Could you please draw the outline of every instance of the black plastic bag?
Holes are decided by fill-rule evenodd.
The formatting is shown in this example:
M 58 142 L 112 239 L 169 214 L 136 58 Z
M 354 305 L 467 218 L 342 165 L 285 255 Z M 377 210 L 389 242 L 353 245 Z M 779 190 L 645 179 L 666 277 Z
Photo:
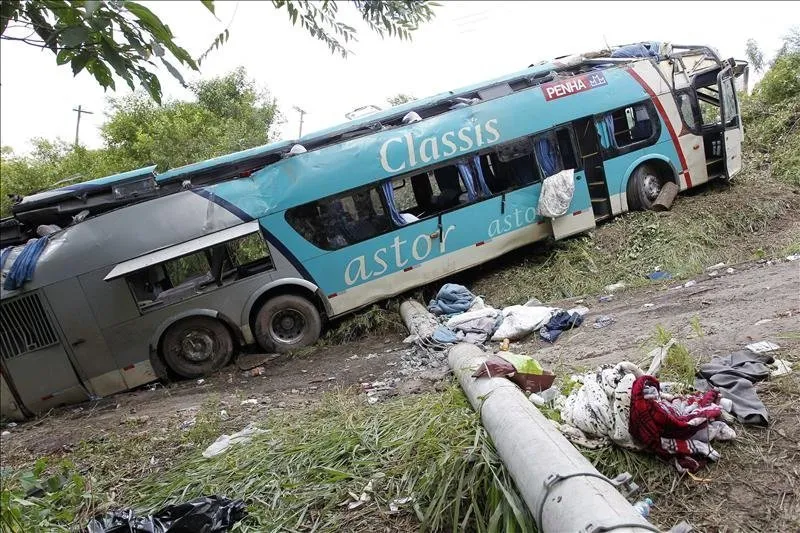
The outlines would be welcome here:
M 136 517 L 132 510 L 112 511 L 91 520 L 87 526 L 86 533 L 218 533 L 225 532 L 237 522 L 243 519 L 247 514 L 244 502 L 240 500 L 232 500 L 217 496 L 206 496 L 178 505 L 169 505 L 150 516 Z

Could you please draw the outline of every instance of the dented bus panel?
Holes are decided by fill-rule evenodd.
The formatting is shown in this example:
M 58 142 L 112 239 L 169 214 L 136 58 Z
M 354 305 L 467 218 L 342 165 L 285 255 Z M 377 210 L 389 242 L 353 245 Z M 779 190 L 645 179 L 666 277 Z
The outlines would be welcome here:
M 599 52 L 538 64 L 513 74 L 363 116 L 294 141 L 282 141 L 159 173 L 152 166 L 19 199 L 0 228 L 3 252 L 0 345 L 0 404 L 3 416 L 19 418 L 59 405 L 112 394 L 160 378 L 204 376 L 227 364 L 236 351 L 254 344 L 267 351 L 291 351 L 315 342 L 327 320 L 479 264 L 537 240 L 566 237 L 594 228 L 597 223 L 628 210 L 647 209 L 664 183 L 672 180 L 683 190 L 717 177 L 731 178 L 740 168 L 741 124 L 733 81 L 747 71 L 742 62 L 721 60 L 712 48 L 662 44 L 645 56 L 620 58 Z M 552 219 L 541 216 L 537 208 L 544 178 L 571 169 L 576 189 L 566 215 Z M 29 281 L 12 275 L 28 238 L 47 239 Z M 719 109 L 719 122 L 702 123 L 701 105 Z

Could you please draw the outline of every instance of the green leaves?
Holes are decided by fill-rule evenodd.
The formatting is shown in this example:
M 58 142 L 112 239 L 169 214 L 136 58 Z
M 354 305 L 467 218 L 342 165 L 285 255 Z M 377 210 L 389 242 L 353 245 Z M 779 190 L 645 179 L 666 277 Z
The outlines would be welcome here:
M 31 0 L 25 1 L 3 0 L 0 4 L 0 27 L 2 39 L 19 41 L 29 45 L 50 49 L 56 56 L 56 65 L 70 64 L 74 76 L 86 69 L 104 89 L 116 89 L 115 76 L 124 80 L 133 89 L 137 81 L 157 103 L 161 102 L 162 90 L 152 57 L 159 58 L 166 71 L 185 87 L 181 66 L 196 71 L 210 53 L 221 48 L 231 37 L 227 27 L 217 35 L 204 53 L 196 60 L 183 48 L 177 44 L 170 28 L 150 8 L 130 0 L 105 2 L 97 1 L 69 2 L 61 0 Z M 356 40 L 356 29 L 337 19 L 339 6 L 335 0 L 312 1 L 308 0 L 273 0 L 273 6 L 278 9 L 285 8 L 293 25 L 298 24 L 313 37 L 324 42 L 332 52 L 345 57 L 349 54 L 346 43 Z M 408 39 L 418 25 L 431 19 L 436 2 L 424 1 L 351 0 L 370 28 L 380 35 Z M 214 0 L 201 0 L 201 4 L 216 17 Z
M 115 76 L 124 80 L 130 88 L 134 89 L 137 81 L 156 102 L 160 103 L 162 91 L 154 63 L 149 59 L 154 56 L 158 57 L 168 72 L 184 86 L 185 81 L 180 71 L 181 65 L 198 71 L 197 63 L 188 52 L 177 44 L 169 27 L 148 7 L 134 1 L 101 2 L 97 1 L 73 2 L 54 0 L 32 0 L 25 2 L 1 2 L 2 39 L 20 41 L 29 45 L 50 49 L 56 56 L 56 65 L 70 64 L 74 75 L 86 69 L 104 89 L 115 89 Z M 209 11 L 214 12 L 214 4 L 211 0 L 201 2 Z M 227 31 L 224 38 L 216 41 L 216 49 L 228 38 Z
M 60 31 L 59 36 L 59 40 L 62 46 L 70 48 L 74 48 L 80 46 L 89 39 L 89 30 L 83 26 L 72 26 Z
M 285 0 L 273 0 L 273 4 L 278 10 L 285 7 L 292 24 L 298 24 L 312 36 L 324 42 L 332 52 L 346 57 L 350 52 L 343 43 L 357 40 L 356 31 L 353 27 L 336 20 L 338 9 L 337 1 L 325 0 L 321 3 L 304 0 L 289 1 Z M 386 35 L 403 39 L 411 39 L 411 33 L 417 29 L 419 25 L 432 19 L 434 15 L 433 8 L 440 4 L 424 0 L 416 1 L 350 0 L 369 27 L 382 37 Z

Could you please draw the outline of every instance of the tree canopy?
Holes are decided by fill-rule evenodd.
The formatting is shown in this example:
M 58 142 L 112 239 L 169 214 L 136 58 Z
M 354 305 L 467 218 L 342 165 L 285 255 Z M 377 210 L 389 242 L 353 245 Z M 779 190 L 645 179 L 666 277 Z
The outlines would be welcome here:
M 272 140 L 271 130 L 281 120 L 276 103 L 265 90 L 259 88 L 248 77 L 244 68 L 240 68 L 225 76 L 203 81 L 190 85 L 196 101 L 167 101 L 159 106 L 144 94 L 137 93 L 112 101 L 108 119 L 102 128 L 103 148 L 91 150 L 59 140 L 33 139 L 34 150 L 28 155 L 21 156 L 4 146 L 0 159 L 0 184 L 3 194 L 0 200 L 0 210 L 3 216 L 8 214 L 11 203 L 8 194 L 25 195 L 52 187 L 62 180 L 83 181 L 156 163 L 159 171 L 268 143 Z
M 69 64 L 74 76 L 86 69 L 104 89 L 116 89 L 115 76 L 124 80 L 133 91 L 136 80 L 156 102 L 161 102 L 162 92 L 159 67 L 163 67 L 181 83 L 185 85 L 180 66 L 197 72 L 202 61 L 212 51 L 223 45 L 230 36 L 227 28 L 216 37 L 206 51 L 197 59 L 176 43 L 172 30 L 149 8 L 129 0 L 106 1 L 28 0 L 1 0 L 0 5 L 0 38 L 53 51 L 57 65 Z M 332 52 L 346 57 L 350 52 L 346 46 L 348 42 L 357 40 L 356 29 L 339 20 L 339 2 L 332 0 L 315 1 L 305 0 L 272 0 L 273 7 L 286 12 L 292 24 L 299 25 L 313 37 L 324 42 Z M 348 0 L 353 5 L 369 28 L 380 35 L 408 39 L 418 26 L 434 17 L 433 8 L 439 4 L 425 0 Z M 213 0 L 201 0 L 201 4 L 213 15 L 216 7 Z

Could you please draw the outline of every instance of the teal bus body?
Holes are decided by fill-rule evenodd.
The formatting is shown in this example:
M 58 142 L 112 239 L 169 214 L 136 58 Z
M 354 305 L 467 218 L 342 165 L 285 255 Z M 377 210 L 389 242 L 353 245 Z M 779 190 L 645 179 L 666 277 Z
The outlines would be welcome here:
M 732 74 L 746 67 L 732 59 L 722 61 L 710 47 L 672 46 L 665 56 L 573 56 L 537 65 L 519 72 L 360 117 L 294 141 L 281 141 L 158 173 L 153 166 L 26 196 L 12 206 L 13 215 L 0 223 L 0 301 L 0 415 L 18 419 L 58 406 L 139 386 L 158 378 L 209 376 L 228 363 L 237 349 L 257 343 L 264 352 L 289 352 L 315 343 L 326 320 L 485 262 L 524 245 L 547 238 L 561 239 L 595 228 L 596 223 L 629 210 L 651 208 L 667 181 L 684 190 L 717 177 L 731 177 L 741 169 L 741 127 Z M 541 211 L 541 201 L 553 182 L 574 184 L 567 210 Z M 699 109 L 702 102 L 719 108 L 718 119 L 706 122 Z M 18 275 L 31 265 L 36 268 L 24 279 Z
M 416 251 L 412 246 L 418 236 L 436 233 L 439 223 L 436 217 L 420 220 L 383 235 L 334 251 L 321 250 L 294 231 L 283 215 L 286 209 L 321 198 L 435 165 L 567 123 L 579 118 L 595 115 L 650 98 L 648 93 L 624 68 L 603 70 L 607 85 L 546 103 L 542 90 L 536 87 L 429 118 L 421 122 L 392 129 L 288 158 L 244 178 L 204 187 L 204 194 L 240 211 L 242 217 L 259 220 L 307 271 L 311 281 L 319 286 L 325 295 L 336 295 L 365 283 L 490 239 L 498 232 L 514 231 L 544 223 L 540 216 L 534 215 L 541 186 L 539 182 L 505 194 L 506 215 L 501 210 L 501 195 L 481 199 L 442 215 L 443 232 L 453 225 L 443 244 L 418 242 Z M 605 161 L 609 194 L 623 193 L 631 167 L 648 158 L 660 158 L 678 170 L 681 165 L 667 127 L 660 116 L 660 136 L 655 144 Z M 586 188 L 577 188 L 569 213 L 590 209 L 590 200 Z M 421 141 L 431 137 L 439 139 L 439 157 L 430 157 L 425 162 L 420 152 Z M 442 148 L 441 138 L 449 131 L 455 147 Z M 357 272 L 362 265 L 351 265 L 352 258 L 365 257 L 363 271 Z M 583 179 L 584 171 L 578 168 L 575 179 Z M 404 106 L 409 110 L 422 105 L 417 102 Z

